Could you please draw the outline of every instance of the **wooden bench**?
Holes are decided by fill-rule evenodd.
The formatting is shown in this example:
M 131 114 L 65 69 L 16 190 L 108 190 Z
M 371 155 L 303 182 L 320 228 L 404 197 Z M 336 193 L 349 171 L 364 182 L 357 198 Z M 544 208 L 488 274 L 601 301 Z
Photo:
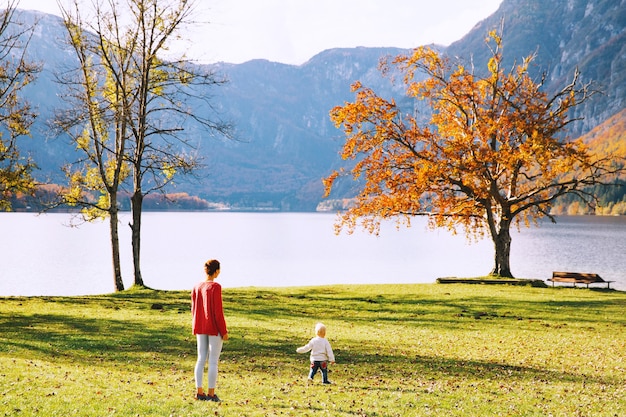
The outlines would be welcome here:
M 552 278 L 547 280 L 551 281 L 553 286 L 555 282 L 571 283 L 575 286 L 580 283 L 581 284 L 586 284 L 588 289 L 590 284 L 601 283 L 606 283 L 608 288 L 610 288 L 610 283 L 615 281 L 606 281 L 597 274 L 593 273 L 560 272 L 555 271 L 552 276 Z

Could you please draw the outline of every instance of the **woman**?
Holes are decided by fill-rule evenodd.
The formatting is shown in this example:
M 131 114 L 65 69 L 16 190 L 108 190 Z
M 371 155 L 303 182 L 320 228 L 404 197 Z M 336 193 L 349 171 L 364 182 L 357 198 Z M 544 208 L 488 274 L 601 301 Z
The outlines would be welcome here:
M 192 325 L 193 333 L 197 339 L 197 348 L 198 356 L 195 368 L 195 379 L 197 391 L 195 399 L 219 402 L 220 400 L 215 393 L 218 370 L 218 363 L 224 341 L 229 340 L 223 310 L 221 285 L 213 281 L 220 275 L 220 263 L 216 260 L 208 260 L 205 265 L 206 280 L 195 285 L 191 294 Z M 204 366 L 208 359 L 208 393 L 203 392 L 203 380 Z

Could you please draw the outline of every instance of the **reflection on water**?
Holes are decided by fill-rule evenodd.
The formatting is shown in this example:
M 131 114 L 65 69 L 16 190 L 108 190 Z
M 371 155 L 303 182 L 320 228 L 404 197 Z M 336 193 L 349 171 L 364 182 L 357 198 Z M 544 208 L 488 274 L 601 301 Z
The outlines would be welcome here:
M 145 285 L 160 289 L 189 289 L 203 277 L 203 263 L 209 258 L 217 258 L 223 263 L 220 281 L 224 287 L 261 286 L 289 286 L 362 283 L 428 283 L 445 276 L 477 276 L 487 274 L 493 266 L 493 247 L 489 239 L 470 244 L 463 236 L 454 236 L 443 230 L 427 231 L 424 219 L 414 219 L 412 228 L 396 229 L 394 224 L 385 224 L 379 237 L 358 231 L 351 235 L 334 235 L 335 215 L 316 213 L 146 213 L 143 221 L 142 270 Z M 71 215 L 63 214 L 36 215 L 20 213 L 1 213 L 0 218 L 2 267 L 0 271 L 0 295 L 73 295 L 108 293 L 113 291 L 113 283 L 107 222 L 86 224 L 76 228 L 67 227 Z M 512 272 L 518 277 L 548 279 L 555 270 L 598 273 L 606 280 L 618 281 L 611 286 L 626 291 L 626 217 L 562 217 L 556 225 L 547 222 L 538 227 L 512 232 L 513 240 L 511 258 Z M 129 218 L 121 220 L 121 244 L 124 281 L 127 288 L 132 284 L 132 273 Z

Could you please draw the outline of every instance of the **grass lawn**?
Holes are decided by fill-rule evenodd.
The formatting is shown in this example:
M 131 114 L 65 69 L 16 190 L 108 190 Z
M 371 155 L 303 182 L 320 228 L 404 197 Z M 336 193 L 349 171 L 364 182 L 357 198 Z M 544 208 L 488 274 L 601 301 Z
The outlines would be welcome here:
M 0 416 L 463 416 L 626 416 L 626 293 L 618 291 L 507 286 L 421 284 L 417 285 L 337 286 L 303 288 L 260 288 L 224 289 L 224 301 L 230 339 L 224 344 L 217 390 L 221 404 L 194 401 L 195 338 L 190 333 L 189 293 L 134 290 L 109 295 L 80 297 L 0 297 Z M 308 354 L 296 354 L 295 349 L 309 341 L 316 321 L 324 321 L 338 361 L 329 372 L 334 385 L 307 384 Z

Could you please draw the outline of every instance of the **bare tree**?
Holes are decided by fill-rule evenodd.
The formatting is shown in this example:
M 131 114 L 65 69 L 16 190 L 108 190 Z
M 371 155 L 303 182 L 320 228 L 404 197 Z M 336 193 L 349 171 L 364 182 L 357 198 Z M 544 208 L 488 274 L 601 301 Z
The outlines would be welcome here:
M 69 181 L 69 186 L 63 193 L 62 202 L 72 206 L 79 206 L 85 219 L 89 221 L 99 218 L 109 217 L 114 283 L 116 292 L 124 290 L 121 270 L 119 240 L 119 211 L 118 196 L 123 182 L 128 176 L 129 170 L 126 156 L 129 135 L 121 101 L 120 92 L 115 83 L 110 82 L 111 72 L 99 57 L 106 54 L 115 55 L 107 62 L 118 59 L 115 64 L 121 68 L 127 68 L 130 63 L 129 56 L 120 53 L 114 54 L 113 49 L 97 43 L 94 37 L 83 29 L 83 25 L 77 4 L 74 10 L 62 9 L 65 26 L 68 33 L 68 41 L 76 55 L 79 64 L 77 68 L 67 71 L 59 76 L 58 81 L 67 87 L 68 93 L 64 96 L 70 107 L 56 114 L 55 121 L 58 128 L 69 136 L 83 156 L 80 160 L 64 168 Z M 126 77 L 131 75 L 120 71 Z
M 186 0 L 127 0 L 124 6 L 113 0 L 104 0 L 92 3 L 93 19 L 89 22 L 81 20 L 81 7 L 78 0 L 73 0 L 73 9 L 61 7 L 70 38 L 85 42 L 86 59 L 80 62 L 81 67 L 91 66 L 91 73 L 83 76 L 93 78 L 93 87 L 101 97 L 94 104 L 91 94 L 84 94 L 80 103 L 83 114 L 97 114 L 89 137 L 73 135 L 80 150 L 88 149 L 88 155 L 98 155 L 96 145 L 88 148 L 77 139 L 90 142 L 99 141 L 102 155 L 112 159 L 99 161 L 90 156 L 81 161 L 92 167 L 98 167 L 97 174 L 107 201 L 105 214 L 110 215 L 115 200 L 111 194 L 119 192 L 119 188 L 108 189 L 105 185 L 114 177 L 123 186 L 128 173 L 130 186 L 132 219 L 131 223 L 134 272 L 134 285 L 144 286 L 140 261 L 142 204 L 145 194 L 163 190 L 178 174 L 191 175 L 202 163 L 195 151 L 199 138 L 190 139 L 186 133 L 190 126 L 200 126 L 204 132 L 229 136 L 230 125 L 219 120 L 219 116 L 212 109 L 208 93 L 210 87 L 223 84 L 225 80 L 184 58 L 165 60 L 161 59 L 184 25 L 190 23 L 195 2 Z M 101 122 L 107 136 L 96 137 L 95 127 Z M 108 134 L 115 138 L 115 147 L 101 140 L 108 139 Z M 191 103 L 204 109 L 192 108 Z M 117 172 L 119 176 L 115 177 L 110 172 Z
M 163 189 L 174 177 L 177 172 L 188 174 L 198 167 L 200 162 L 196 154 L 176 151 L 182 146 L 188 150 L 194 146 L 182 135 L 185 121 L 189 119 L 212 132 L 228 136 L 230 132 L 230 125 L 212 117 L 215 113 L 205 115 L 197 112 L 186 104 L 186 99 L 204 101 L 208 99 L 206 87 L 223 84 L 225 80 L 212 72 L 203 72 L 186 59 L 163 61 L 158 55 L 166 51 L 168 42 L 172 40 L 177 30 L 188 21 L 193 9 L 194 2 L 181 0 L 170 6 L 161 7 L 158 0 L 133 0 L 128 2 L 138 32 L 134 34 L 137 41 L 132 56 L 136 59 L 134 67 L 138 70 L 136 90 L 128 90 L 130 115 L 129 122 L 131 128 L 134 146 L 131 160 L 133 179 L 133 192 L 131 200 L 132 214 L 132 238 L 135 285 L 143 285 L 140 267 L 141 222 L 143 197 L 150 192 Z M 201 95 L 194 94 L 199 90 Z

